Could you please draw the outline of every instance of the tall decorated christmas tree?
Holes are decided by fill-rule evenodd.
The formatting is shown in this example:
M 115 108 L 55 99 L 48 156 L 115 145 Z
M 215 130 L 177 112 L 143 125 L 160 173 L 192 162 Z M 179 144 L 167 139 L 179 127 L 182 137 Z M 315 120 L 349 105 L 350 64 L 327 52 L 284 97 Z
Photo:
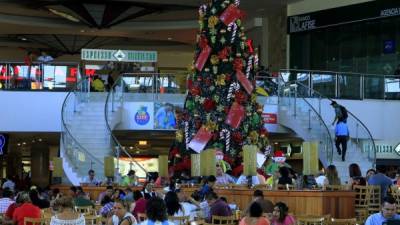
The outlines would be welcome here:
M 257 103 L 255 89 L 255 72 L 258 66 L 258 57 L 252 46 L 252 41 L 246 38 L 242 24 L 244 13 L 239 8 L 240 0 L 212 0 L 207 4 L 201 5 L 199 9 L 199 22 L 200 28 L 197 37 L 197 44 L 193 63 L 187 83 L 188 92 L 183 112 L 178 116 L 178 128 L 175 142 L 170 152 L 170 159 L 176 170 L 190 169 L 190 154 L 199 153 L 204 150 L 212 148 L 220 149 L 224 154 L 232 159 L 239 156 L 244 145 L 256 146 L 263 153 L 268 145 L 267 131 L 263 126 L 262 116 L 263 106 Z

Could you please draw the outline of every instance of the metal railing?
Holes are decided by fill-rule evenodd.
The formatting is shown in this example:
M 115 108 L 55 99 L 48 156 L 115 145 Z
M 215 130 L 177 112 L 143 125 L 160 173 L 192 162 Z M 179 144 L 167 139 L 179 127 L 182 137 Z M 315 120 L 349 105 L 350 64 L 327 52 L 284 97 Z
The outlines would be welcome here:
M 366 74 L 347 72 L 320 71 L 312 70 L 303 70 L 285 69 L 278 72 L 285 82 L 297 80 L 296 81 L 308 87 L 312 90 L 318 91 L 325 96 L 338 99 L 373 99 L 396 100 L 400 100 L 400 77 L 394 75 L 372 74 Z
M 350 132 L 350 143 L 354 145 L 357 149 L 365 155 L 371 163 L 372 168 L 374 168 L 376 164 L 376 149 L 375 142 L 369 129 L 359 118 L 349 111 L 348 112 L 347 124 L 349 128 Z M 315 108 L 320 118 L 325 117 L 326 110 L 322 110 L 322 107 L 328 107 L 333 100 L 317 91 L 310 88 L 304 84 L 300 81 L 292 81 L 288 84 L 296 84 L 297 90 L 297 98 L 305 99 L 309 103 Z
M 288 107 L 289 113 L 297 120 L 301 123 L 301 127 L 308 129 L 308 133 L 309 139 L 319 141 L 319 146 L 318 144 L 321 160 L 327 164 L 331 164 L 333 160 L 333 146 L 332 136 L 328 127 L 318 112 L 312 104 L 305 98 L 301 95 L 299 95 L 305 87 L 295 81 L 285 83 L 280 81 L 278 94 L 279 100 L 278 99 L 279 105 Z
M 61 126 L 62 130 L 61 135 L 62 143 L 62 147 L 65 155 L 68 161 L 72 166 L 73 170 L 81 177 L 87 176 L 87 170 L 93 168 L 94 163 L 103 166 L 103 162 L 98 159 L 80 144 L 74 136 L 72 131 L 69 128 L 69 124 L 73 121 L 77 111 L 79 107 L 81 107 L 88 101 L 90 93 L 90 80 L 86 77 L 78 82 L 74 90 L 69 92 L 66 97 L 64 101 L 62 106 L 61 117 L 62 122 Z M 79 169 L 86 166 L 87 168 L 83 169 Z
M 117 160 L 117 165 L 118 173 L 120 168 L 120 164 L 119 160 L 121 156 L 121 152 L 126 155 L 129 159 L 130 163 L 130 171 L 132 168 L 132 163 L 136 164 L 145 174 L 147 178 L 148 173 L 146 169 L 132 157 L 132 155 L 126 150 L 125 146 L 122 146 L 118 139 L 113 133 L 112 129 L 117 123 L 111 118 L 117 114 L 116 109 L 123 106 L 124 100 L 124 95 L 125 91 L 129 90 L 125 82 L 124 78 L 129 77 L 133 77 L 125 75 L 127 74 L 122 74 L 116 81 L 110 89 L 106 99 L 106 102 L 104 112 L 106 124 L 106 127 L 111 139 L 111 146 L 114 151 L 115 149 L 115 156 Z M 122 109 L 118 112 L 122 114 Z

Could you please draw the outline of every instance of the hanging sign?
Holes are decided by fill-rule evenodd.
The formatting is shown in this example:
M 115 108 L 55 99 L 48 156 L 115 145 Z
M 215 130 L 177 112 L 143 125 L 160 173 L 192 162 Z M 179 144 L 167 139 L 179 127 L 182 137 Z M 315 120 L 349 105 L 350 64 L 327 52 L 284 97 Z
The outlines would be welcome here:
M 82 60 L 93 61 L 107 61 L 128 62 L 157 62 L 157 51 L 145 51 L 123 50 L 117 50 L 97 49 L 82 49 L 81 52 L 81 58 Z

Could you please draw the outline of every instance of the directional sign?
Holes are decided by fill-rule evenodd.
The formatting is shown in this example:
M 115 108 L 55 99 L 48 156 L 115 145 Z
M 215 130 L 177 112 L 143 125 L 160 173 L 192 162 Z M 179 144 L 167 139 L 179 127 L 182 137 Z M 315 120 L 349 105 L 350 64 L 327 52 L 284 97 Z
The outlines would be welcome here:
M 155 51 L 144 51 L 122 50 L 118 50 L 96 49 L 82 49 L 81 52 L 81 58 L 82 60 L 93 61 L 107 61 L 130 62 L 157 62 L 157 52 Z

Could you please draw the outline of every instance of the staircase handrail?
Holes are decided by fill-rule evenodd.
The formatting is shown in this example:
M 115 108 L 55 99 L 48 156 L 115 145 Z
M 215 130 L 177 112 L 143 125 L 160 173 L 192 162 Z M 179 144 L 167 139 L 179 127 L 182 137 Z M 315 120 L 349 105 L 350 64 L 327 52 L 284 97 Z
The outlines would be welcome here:
M 76 94 L 76 92 L 78 89 L 79 85 L 83 84 L 83 82 L 88 82 L 88 77 L 85 77 L 77 83 L 75 88 L 69 92 L 68 93 L 63 102 L 61 113 L 61 117 L 62 125 L 64 129 L 66 132 L 76 144 L 78 148 L 86 154 L 90 156 L 90 158 L 98 163 L 100 164 L 98 165 L 103 165 L 103 162 L 102 162 L 93 155 L 84 147 L 80 144 L 72 134 L 70 130 L 69 130 L 64 117 L 64 110 L 66 107 L 67 101 L 69 97 L 70 97 L 72 93 Z M 64 143 L 64 136 L 62 133 L 62 137 Z
M 328 138 L 331 151 L 330 158 L 329 156 L 328 160 L 331 164 L 333 160 L 333 147 L 334 145 L 331 137 L 332 137 L 331 133 L 328 127 L 320 114 L 305 97 L 301 97 L 315 114 L 324 127 L 330 138 Z M 308 90 L 309 88 L 300 83 L 296 81 L 293 81 L 291 82 L 284 83 L 285 86 L 289 86 L 293 84 L 300 85 L 306 87 Z
M 110 88 L 110 90 L 107 95 L 106 100 L 104 111 L 105 118 L 106 124 L 106 128 L 110 135 L 112 140 L 116 145 L 117 148 L 125 153 L 131 161 L 132 161 L 140 168 L 145 172 L 146 176 L 148 175 L 148 171 L 133 158 L 131 154 L 123 147 L 117 138 L 113 133 L 109 122 L 108 115 L 108 104 L 110 97 L 113 92 L 115 92 L 115 88 L 119 82 L 122 82 L 123 84 L 123 77 L 126 75 L 122 74 L 124 75 L 120 75 L 119 77 Z M 114 101 L 113 98 L 112 101 Z M 123 86 L 122 89 L 123 91 Z
M 356 116 L 351 112 L 347 110 L 347 113 L 357 121 L 366 131 L 372 144 L 373 150 L 373 167 L 375 167 L 376 163 L 376 149 L 375 142 L 370 131 L 366 125 Z M 296 84 L 308 89 L 309 91 L 310 89 L 311 93 L 315 93 L 321 97 L 321 98 L 326 99 L 330 101 L 334 101 L 334 100 L 328 97 L 323 95 L 319 92 L 313 89 L 312 89 L 301 83 L 296 81 L 294 81 Z
M 324 73 L 343 74 L 353 75 L 366 76 L 381 76 L 390 77 L 397 78 L 399 77 L 393 74 L 380 74 L 364 73 L 348 72 L 342 71 L 338 71 L 320 70 L 314 70 L 296 69 L 280 69 L 279 71 L 280 75 L 282 72 L 296 72 L 315 73 Z

